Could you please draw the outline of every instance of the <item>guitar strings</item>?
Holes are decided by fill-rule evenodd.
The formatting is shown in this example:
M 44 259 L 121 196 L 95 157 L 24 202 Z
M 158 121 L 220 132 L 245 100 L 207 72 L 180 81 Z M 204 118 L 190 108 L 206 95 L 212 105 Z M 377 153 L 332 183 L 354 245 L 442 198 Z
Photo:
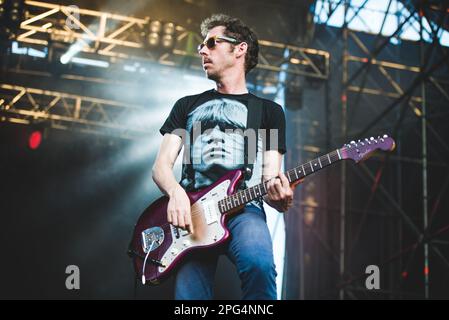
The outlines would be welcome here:
M 191 217 L 195 217 L 199 215 L 201 215 L 202 211 L 201 213 L 201 210 L 195 210 L 191 212 Z M 167 223 L 169 222 L 165 223 L 159 226 L 164 229 L 165 228 L 170 226 L 171 224 L 172 223 Z

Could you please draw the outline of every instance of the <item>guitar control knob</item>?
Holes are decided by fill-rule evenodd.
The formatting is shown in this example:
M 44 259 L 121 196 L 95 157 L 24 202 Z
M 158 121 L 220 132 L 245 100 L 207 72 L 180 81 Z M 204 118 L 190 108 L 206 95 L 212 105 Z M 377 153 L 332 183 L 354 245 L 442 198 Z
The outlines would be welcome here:
M 189 247 L 191 243 L 189 240 L 184 240 L 183 243 L 184 247 Z

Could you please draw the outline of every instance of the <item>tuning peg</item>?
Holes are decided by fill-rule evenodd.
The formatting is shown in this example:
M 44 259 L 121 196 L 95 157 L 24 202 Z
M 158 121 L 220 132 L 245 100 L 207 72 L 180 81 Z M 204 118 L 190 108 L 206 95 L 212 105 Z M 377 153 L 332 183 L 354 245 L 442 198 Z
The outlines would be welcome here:
M 355 146 L 356 142 L 354 140 L 350 142 L 350 144 L 354 144 Z
M 384 138 L 388 138 L 388 135 L 384 134 L 383 137 Z

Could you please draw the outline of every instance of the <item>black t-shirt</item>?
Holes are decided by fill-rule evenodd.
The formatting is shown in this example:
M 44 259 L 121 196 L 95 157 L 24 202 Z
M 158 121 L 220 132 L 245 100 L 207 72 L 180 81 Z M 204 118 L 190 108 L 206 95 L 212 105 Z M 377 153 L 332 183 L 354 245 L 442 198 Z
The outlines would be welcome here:
M 272 101 L 260 98 L 250 94 L 221 94 L 214 89 L 195 95 L 183 97 L 176 102 L 164 124 L 160 129 L 160 134 L 172 133 L 188 139 L 184 139 L 184 152 L 181 185 L 188 190 L 195 190 L 203 188 L 213 183 L 229 170 L 240 169 L 244 166 L 244 156 L 243 137 L 239 130 L 244 131 L 246 128 L 248 112 L 248 102 L 250 98 L 260 99 L 262 103 L 261 129 L 265 129 L 267 134 L 259 134 L 257 146 L 257 152 L 253 166 L 253 173 L 246 185 L 251 186 L 261 182 L 262 176 L 263 150 L 277 150 L 282 154 L 286 153 L 285 132 L 285 117 L 282 107 Z

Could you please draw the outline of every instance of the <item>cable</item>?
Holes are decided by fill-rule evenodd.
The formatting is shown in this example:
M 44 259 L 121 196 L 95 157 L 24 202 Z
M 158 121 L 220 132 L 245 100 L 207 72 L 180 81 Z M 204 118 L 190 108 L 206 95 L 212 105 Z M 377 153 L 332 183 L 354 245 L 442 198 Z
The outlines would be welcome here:
M 154 244 L 156 240 L 153 240 L 147 253 L 144 260 L 142 271 L 142 283 L 144 286 L 146 282 L 145 273 L 145 268 L 148 256 L 149 256 L 149 254 L 152 250 Z

